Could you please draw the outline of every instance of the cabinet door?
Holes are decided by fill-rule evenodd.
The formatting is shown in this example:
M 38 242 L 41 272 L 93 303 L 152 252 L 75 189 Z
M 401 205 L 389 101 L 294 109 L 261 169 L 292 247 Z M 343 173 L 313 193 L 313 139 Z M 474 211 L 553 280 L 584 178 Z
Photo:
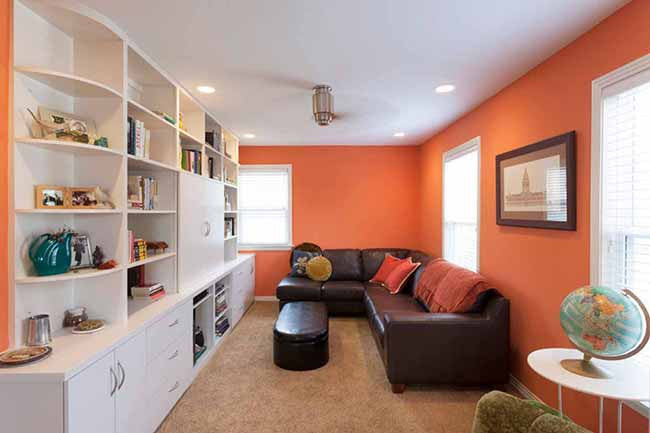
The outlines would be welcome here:
M 255 259 L 253 258 L 249 260 L 249 267 L 247 273 L 245 304 L 245 309 L 248 309 L 254 301 L 255 293 Z
M 115 400 L 114 395 L 117 391 L 117 377 L 114 367 L 114 353 L 111 352 L 69 380 L 66 384 L 67 401 L 66 412 L 67 433 L 115 433 Z
M 145 433 L 147 405 L 146 407 L 146 340 L 144 331 L 118 347 L 115 351 L 115 368 L 118 384 L 116 395 L 116 415 L 117 433 Z

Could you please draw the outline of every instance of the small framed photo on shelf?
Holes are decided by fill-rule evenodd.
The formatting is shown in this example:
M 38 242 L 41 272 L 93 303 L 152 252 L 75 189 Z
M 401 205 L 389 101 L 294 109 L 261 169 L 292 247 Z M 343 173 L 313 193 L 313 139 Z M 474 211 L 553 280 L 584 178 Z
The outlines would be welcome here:
M 73 270 L 93 267 L 92 249 L 90 239 L 87 235 L 75 233 L 72 238 L 71 242 L 72 254 L 72 262 L 70 268 Z
M 84 187 L 84 188 L 79 187 L 73 188 L 68 188 L 68 201 L 70 208 L 75 209 L 93 209 L 98 207 L 98 200 L 96 196 L 96 189 Z
M 66 209 L 66 189 L 65 187 L 49 185 L 36 185 L 36 209 Z

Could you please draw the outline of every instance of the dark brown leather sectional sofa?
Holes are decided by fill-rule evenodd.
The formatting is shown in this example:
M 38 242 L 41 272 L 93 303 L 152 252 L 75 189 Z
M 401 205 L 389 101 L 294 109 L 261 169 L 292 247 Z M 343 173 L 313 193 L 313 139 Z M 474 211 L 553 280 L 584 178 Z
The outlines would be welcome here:
M 472 312 L 460 314 L 430 313 L 412 294 L 425 265 L 431 258 L 422 252 L 404 249 L 333 249 L 322 252 L 332 263 L 333 272 L 330 281 L 322 283 L 299 277 L 286 276 L 278 285 L 276 294 L 281 308 L 285 303 L 299 301 L 321 301 L 326 304 L 329 314 L 356 314 L 365 313 L 383 361 L 393 392 L 402 392 L 406 385 L 428 384 L 485 385 L 502 384 L 508 382 L 509 334 L 509 301 L 493 289 L 483 294 L 472 308 Z M 380 286 L 368 282 L 380 267 L 386 253 L 401 258 L 410 257 L 423 265 L 411 276 L 401 294 L 392 295 Z

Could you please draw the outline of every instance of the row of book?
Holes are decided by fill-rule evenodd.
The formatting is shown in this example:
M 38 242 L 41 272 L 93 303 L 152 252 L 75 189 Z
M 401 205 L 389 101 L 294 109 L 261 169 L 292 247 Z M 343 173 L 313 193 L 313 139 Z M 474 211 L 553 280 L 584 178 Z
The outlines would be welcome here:
M 150 210 L 155 209 L 158 201 L 158 182 L 154 177 L 136 176 L 128 176 L 128 207 L 134 209 Z
M 215 317 L 219 317 L 223 312 L 227 310 L 228 306 L 226 298 L 226 294 L 225 290 L 222 285 L 221 288 L 217 287 L 215 297 Z
M 219 168 L 215 167 L 215 159 L 212 157 L 208 157 L 207 163 L 208 175 L 211 179 L 216 179 L 220 181 L 221 181 L 222 177 L 221 173 Z
M 221 337 L 222 336 L 226 333 L 229 328 L 229 322 L 227 316 L 228 315 L 223 315 L 222 317 L 215 322 L 215 333 L 217 337 Z
M 144 127 L 144 122 L 133 118 L 129 116 L 128 119 L 128 126 L 129 128 L 127 137 L 128 153 L 137 157 L 144 158 L 149 158 L 150 151 L 150 141 L 151 131 Z
M 145 265 L 129 269 L 127 280 L 129 289 L 128 290 L 128 295 L 134 299 L 155 300 L 159 299 L 166 294 L 164 286 L 160 283 L 147 283 L 145 277 Z
M 129 244 L 130 258 L 131 263 L 141 260 L 147 259 L 147 249 L 146 240 L 139 238 L 135 238 L 135 233 L 131 230 L 129 230 L 128 233 Z
M 181 151 L 181 168 L 187 171 L 197 174 L 201 174 L 201 152 L 197 150 L 183 149 Z

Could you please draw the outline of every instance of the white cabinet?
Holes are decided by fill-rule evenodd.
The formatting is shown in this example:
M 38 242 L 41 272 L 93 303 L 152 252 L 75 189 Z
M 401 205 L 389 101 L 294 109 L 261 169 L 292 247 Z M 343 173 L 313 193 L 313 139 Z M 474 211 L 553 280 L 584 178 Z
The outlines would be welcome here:
M 192 287 L 203 277 L 207 277 L 224 264 L 224 186 L 218 182 L 187 173 L 181 173 L 179 177 L 179 268 L 179 288 L 182 290 L 188 287 Z
M 231 290 L 230 303 L 232 310 L 232 325 L 234 326 L 239 321 L 246 311 L 254 301 L 254 291 L 255 271 L 254 258 L 251 257 L 238 266 L 232 273 L 232 285 Z
M 67 400 L 66 409 L 67 433 L 143 433 L 145 428 L 143 413 L 145 409 L 146 369 L 145 334 L 141 332 L 79 373 L 67 382 L 66 387 Z

